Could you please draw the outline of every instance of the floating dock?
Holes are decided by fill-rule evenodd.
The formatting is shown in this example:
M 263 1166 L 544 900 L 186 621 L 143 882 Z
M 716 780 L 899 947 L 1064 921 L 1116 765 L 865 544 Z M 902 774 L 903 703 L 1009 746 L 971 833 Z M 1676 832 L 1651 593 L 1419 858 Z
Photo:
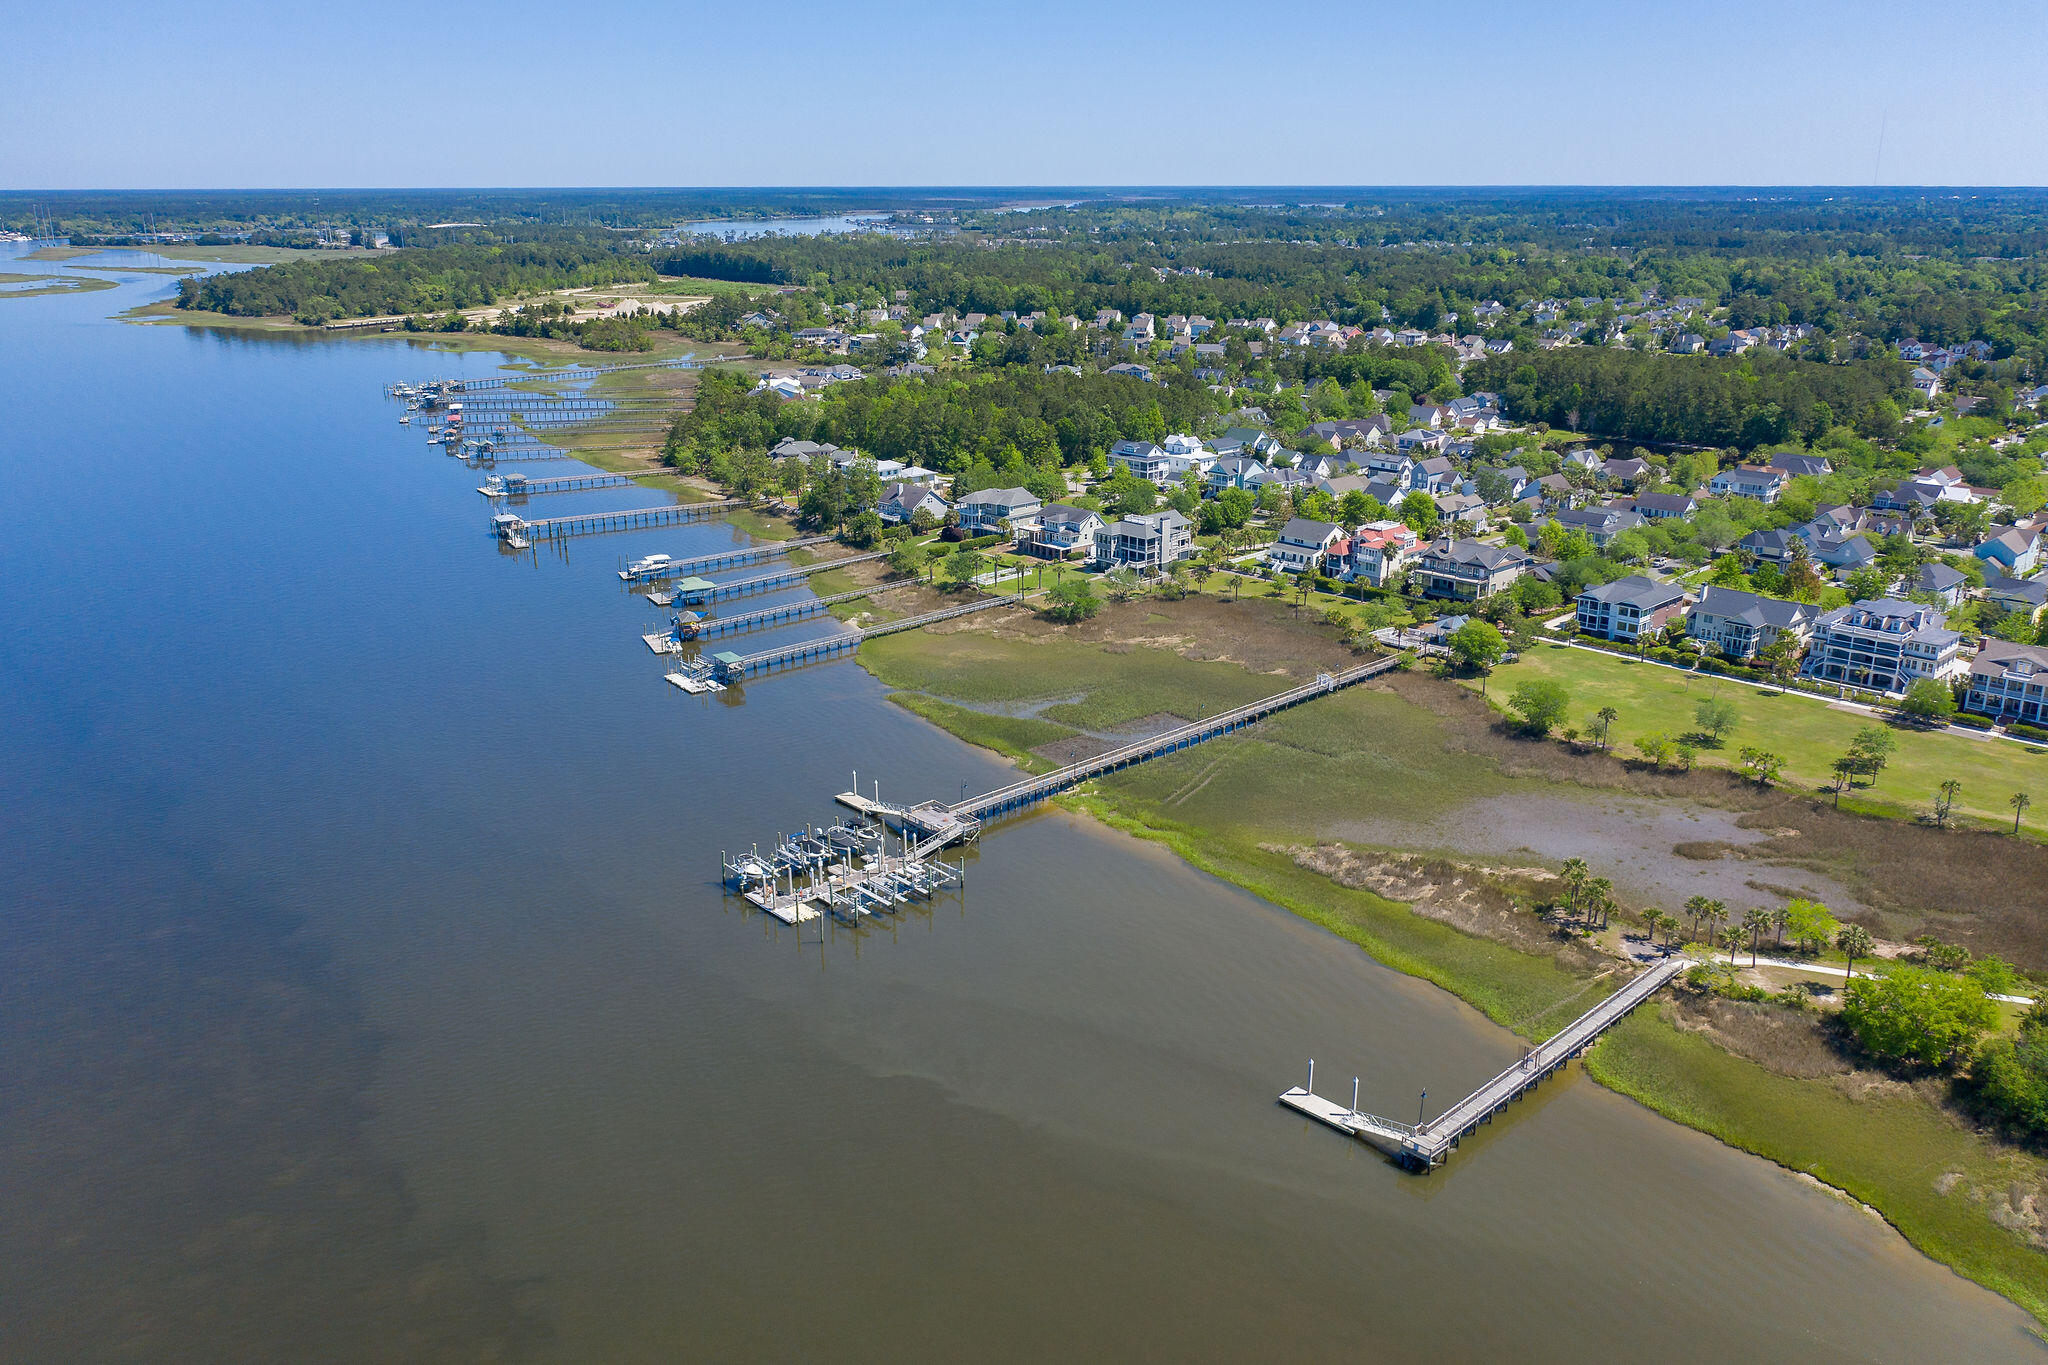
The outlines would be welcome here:
M 1410 1125 L 1360 1111 L 1355 1102 L 1348 1108 L 1313 1092 L 1313 1061 L 1307 1086 L 1290 1088 L 1279 1096 L 1277 1102 L 1376 1148 L 1407 1169 L 1424 1172 L 1444 1163 L 1461 1142 L 1592 1046 L 1600 1036 L 1693 963 L 1685 955 L 1672 953 L 1646 968 L 1617 991 L 1436 1118 Z

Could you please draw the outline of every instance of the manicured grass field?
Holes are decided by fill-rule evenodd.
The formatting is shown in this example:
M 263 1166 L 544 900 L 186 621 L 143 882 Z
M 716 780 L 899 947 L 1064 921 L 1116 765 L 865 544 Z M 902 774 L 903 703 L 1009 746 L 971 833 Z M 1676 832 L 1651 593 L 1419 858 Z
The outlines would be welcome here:
M 1702 697 L 1724 698 L 1736 704 L 1741 720 L 1719 749 L 1701 749 L 1698 762 L 1739 769 L 1739 750 L 1753 745 L 1785 756 L 1784 783 L 1816 791 L 1832 784 L 1831 767 L 1860 728 L 1886 722 L 1865 713 L 1831 706 L 1827 700 L 1793 692 L 1775 694 L 1709 675 L 1692 675 L 1591 650 L 1541 644 L 1491 676 L 1487 693 L 1500 706 L 1522 680 L 1539 677 L 1560 680 L 1572 693 L 1571 723 L 1586 731 L 1602 705 L 1618 711 L 1611 738 L 1616 753 L 1632 754 L 1634 740 L 1658 730 L 1675 739 L 1697 729 L 1694 711 Z M 1940 782 L 1953 778 L 1962 783 L 1956 810 L 1992 825 L 2011 826 L 2010 794 L 2025 790 L 2037 798 L 2021 827 L 2048 833 L 2048 753 L 2004 739 L 1978 739 L 1947 732 L 1894 728 L 1899 747 L 1874 785 L 1850 793 L 1860 800 L 1911 813 L 1931 809 Z

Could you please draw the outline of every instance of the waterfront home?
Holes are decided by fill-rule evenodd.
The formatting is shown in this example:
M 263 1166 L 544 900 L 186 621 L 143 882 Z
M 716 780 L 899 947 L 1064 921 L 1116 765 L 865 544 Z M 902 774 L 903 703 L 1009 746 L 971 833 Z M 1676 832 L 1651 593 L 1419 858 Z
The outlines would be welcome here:
M 1707 487 L 1713 495 L 1741 497 L 1769 504 L 1775 503 L 1781 495 L 1789 478 L 1784 471 L 1766 466 L 1739 465 L 1716 474 Z
M 1419 556 L 1410 579 L 1423 596 L 1476 602 L 1506 588 L 1527 571 L 1533 562 L 1531 555 L 1514 547 L 1496 547 L 1473 540 L 1441 538 Z
M 1417 554 L 1419 542 L 1416 532 L 1400 521 L 1382 520 L 1366 524 L 1357 529 L 1350 538 L 1349 572 L 1353 579 L 1361 579 L 1375 587 L 1383 587 L 1390 577 L 1407 565 Z
M 1824 613 L 1815 620 L 1813 637 L 1800 671 L 1804 676 L 1889 693 L 1901 692 L 1921 677 L 1946 679 L 1961 670 L 1959 632 L 1947 629 L 1944 615 L 1935 607 L 1888 598 L 1853 604 Z
M 1297 517 L 1290 520 L 1280 532 L 1275 543 L 1266 553 L 1267 563 L 1283 571 L 1297 573 L 1318 571 L 1335 543 L 1346 539 L 1343 528 L 1331 523 Z
M 925 485 L 900 481 L 886 486 L 877 505 L 878 514 L 884 523 L 890 525 L 908 524 L 921 510 L 936 519 L 942 520 L 950 509 L 946 501 Z
M 1909 581 L 1908 594 L 1930 596 L 1945 607 L 1953 607 L 1959 604 L 1970 580 L 1961 572 L 1950 565 L 1936 561 L 1923 564 Z
M 1092 554 L 1097 534 L 1105 528 L 1105 520 L 1095 511 L 1055 502 L 1042 509 L 1024 547 L 1028 553 L 1040 558 L 1063 559 L 1078 554 L 1084 556 Z
M 1194 552 L 1190 523 L 1177 511 L 1169 509 L 1161 512 L 1125 517 L 1114 523 L 1098 527 L 1094 533 L 1094 562 L 1108 568 L 1131 568 L 1143 573 L 1157 573 Z
M 1579 631 L 1622 643 L 1633 643 L 1639 639 L 1655 637 L 1685 606 L 1686 594 L 1683 588 L 1638 574 L 1584 590 L 1575 601 Z
M 1988 639 L 1969 666 L 1962 709 L 2005 723 L 2018 722 L 2041 726 L 2048 711 L 2048 648 Z
M 2003 575 L 1988 577 L 1983 591 L 1986 601 L 2008 612 L 2024 612 L 2030 621 L 2038 623 L 2048 605 L 2048 580 L 2015 578 Z
M 2010 526 L 1987 538 L 1973 549 L 1973 553 L 1981 560 L 1999 565 L 2009 577 L 2024 577 L 2032 573 L 2039 564 L 2040 533 Z
M 1801 648 L 1810 639 L 1818 609 L 1808 604 L 1771 598 L 1745 591 L 1709 585 L 1687 613 L 1686 632 L 1694 639 L 1717 648 L 1723 655 L 1740 660 L 1750 659 L 1782 635 L 1789 634 Z
M 998 533 L 1006 524 L 1012 531 L 1024 531 L 1032 526 L 1043 505 L 1036 495 L 1023 488 L 985 490 L 961 496 L 957 504 L 960 530 L 970 537 Z
M 1635 496 L 1627 502 L 1628 508 L 1647 521 L 1689 518 L 1699 509 L 1697 500 L 1689 494 L 1642 493 Z

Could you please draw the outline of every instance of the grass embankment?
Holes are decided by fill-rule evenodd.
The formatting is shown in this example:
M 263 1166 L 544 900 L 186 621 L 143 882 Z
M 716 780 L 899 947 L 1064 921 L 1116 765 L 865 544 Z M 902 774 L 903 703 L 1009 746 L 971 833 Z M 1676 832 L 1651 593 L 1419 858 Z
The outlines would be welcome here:
M 28 287 L 0 289 L 0 299 L 19 299 L 61 294 L 76 294 L 115 288 L 119 282 L 87 276 L 66 276 L 39 274 L 0 273 L 0 285 L 24 285 Z
M 1106 778 L 1067 802 L 1124 831 L 1163 842 L 1196 867 L 1234 883 L 1352 942 L 1386 965 L 1438 984 L 1525 1037 L 1544 1038 L 1588 1006 L 1608 985 L 1569 956 L 1519 951 L 1300 865 L 1290 851 L 1390 800 L 1411 814 L 1449 817 L 1476 798 L 1507 791 L 1548 791 L 1565 804 L 1594 797 L 1548 777 L 1513 776 L 1460 741 L 1445 717 L 1395 693 L 1362 687 L 1271 718 L 1254 730 Z M 1646 1010 L 1588 1055 L 1589 1074 L 1660 1113 L 1832 1185 L 1876 1209 L 1922 1251 L 2009 1298 L 2048 1323 L 2048 1257 L 1998 1220 L 1992 1205 L 2048 1184 L 2048 1167 L 2034 1157 L 1981 1136 L 1922 1093 L 1886 1084 L 1850 1091 L 1829 1080 L 1792 1079 L 1675 1027 Z M 894 700 L 959 736 L 1042 770 L 1061 748 L 1107 728 L 1163 713 L 1188 718 L 1276 690 L 1286 681 L 1230 663 L 1194 661 L 1132 640 L 1142 621 L 1104 639 L 1046 633 L 1012 638 L 975 629 L 890 637 L 863 648 L 862 662 L 897 691 Z
M 1703 674 L 1695 676 L 1597 651 L 1543 643 L 1494 673 L 1487 692 L 1499 706 L 1525 678 L 1551 678 L 1563 684 L 1573 696 L 1572 721 L 1584 731 L 1602 705 L 1619 712 L 1610 740 L 1616 752 L 1627 753 L 1641 736 L 1660 731 L 1675 739 L 1697 729 L 1695 706 L 1709 696 L 1733 702 L 1741 719 L 1718 749 L 1700 749 L 1698 763 L 1739 769 L 1739 750 L 1752 745 L 1783 755 L 1785 784 L 1817 791 L 1831 786 L 1831 764 L 1846 752 L 1853 734 L 1884 719 L 1799 692 L 1772 692 Z M 1942 781 L 1961 781 L 1957 811 L 1991 825 L 2011 829 L 2010 794 L 2024 790 L 2048 798 L 2048 752 L 2002 738 L 1973 738 L 1951 732 L 1892 727 L 1898 748 L 1876 782 L 1845 794 L 1844 805 L 1907 816 L 1931 809 Z M 2039 799 L 2021 828 L 2048 834 L 2048 799 Z
M 1585 1060 L 1593 1079 L 1724 1142 L 1811 1175 L 1875 1209 L 1921 1251 L 2018 1304 L 2048 1324 L 2048 1257 L 1993 1221 L 1987 1202 L 2008 1200 L 2014 1188 L 2036 1189 L 2048 1173 L 2037 1157 L 1978 1137 L 1937 1106 L 1908 1090 L 1851 1097 L 1829 1083 L 1780 1076 L 1674 1027 L 1654 1012 L 1642 1011 L 1608 1034 Z

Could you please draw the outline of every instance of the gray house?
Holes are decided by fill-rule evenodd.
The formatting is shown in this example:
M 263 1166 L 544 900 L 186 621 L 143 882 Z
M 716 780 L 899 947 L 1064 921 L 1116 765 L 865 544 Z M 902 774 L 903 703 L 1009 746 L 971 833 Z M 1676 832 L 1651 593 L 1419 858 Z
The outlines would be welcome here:
M 1723 654 L 1736 659 L 1750 659 L 1784 633 L 1789 634 L 1802 646 L 1810 638 L 1817 610 L 1808 604 L 1764 597 L 1745 591 L 1710 585 L 1687 614 L 1687 633 L 1694 639 L 1717 647 Z
M 1145 573 L 1159 572 L 1193 552 L 1193 540 L 1189 521 L 1178 512 L 1170 509 L 1162 512 L 1126 517 L 1112 524 L 1099 527 L 1094 534 L 1094 561 L 1110 568 L 1128 567 Z

